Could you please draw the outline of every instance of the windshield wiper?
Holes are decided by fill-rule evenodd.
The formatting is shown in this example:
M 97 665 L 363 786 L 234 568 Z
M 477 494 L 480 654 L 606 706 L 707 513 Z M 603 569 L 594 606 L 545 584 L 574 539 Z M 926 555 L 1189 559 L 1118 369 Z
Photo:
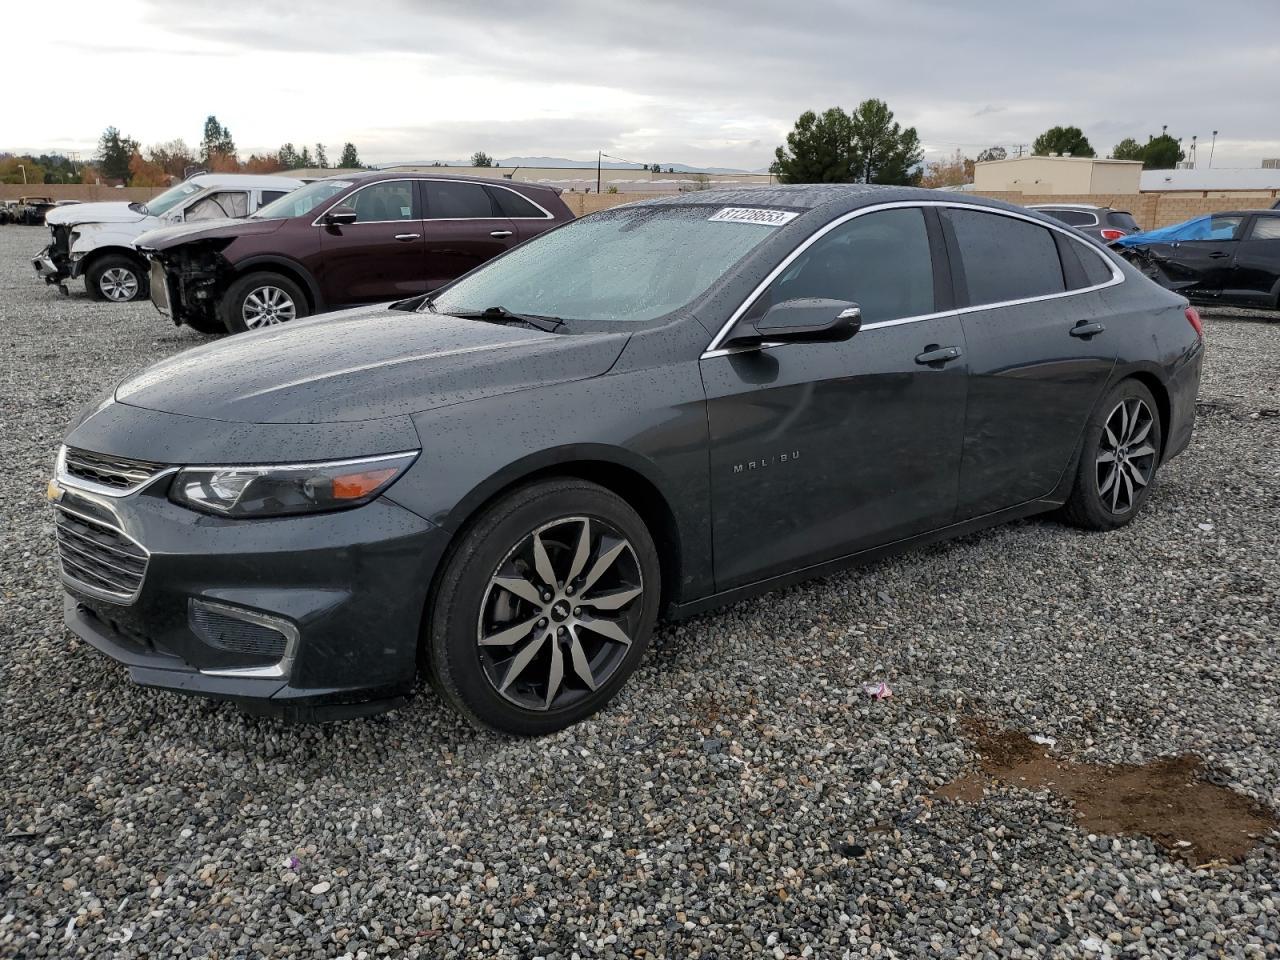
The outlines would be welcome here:
M 555 332 L 563 326 L 565 322 L 561 318 L 541 315 L 516 313 L 500 305 L 488 307 L 482 311 L 449 311 L 450 315 L 456 316 L 466 319 L 475 319 L 491 322 L 510 322 L 521 323 L 548 332 Z

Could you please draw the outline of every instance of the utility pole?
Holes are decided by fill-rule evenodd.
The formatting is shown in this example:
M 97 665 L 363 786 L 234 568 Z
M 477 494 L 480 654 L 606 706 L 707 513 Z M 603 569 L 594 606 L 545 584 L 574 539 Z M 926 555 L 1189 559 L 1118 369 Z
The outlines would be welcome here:
M 1212 134 L 1213 138 L 1211 142 L 1211 149 L 1208 162 L 1208 169 L 1209 167 L 1211 170 L 1214 151 L 1216 144 L 1216 138 L 1218 131 L 1213 129 Z
M 1192 169 L 1196 169 L 1196 157 L 1197 135 L 1191 136 L 1190 157 L 1192 165 Z
M 601 179 L 602 157 L 602 151 L 598 151 L 597 174 L 597 194 L 601 194 Z
M 27 177 L 25 167 L 23 164 L 18 164 L 23 176 L 23 184 L 27 186 Z

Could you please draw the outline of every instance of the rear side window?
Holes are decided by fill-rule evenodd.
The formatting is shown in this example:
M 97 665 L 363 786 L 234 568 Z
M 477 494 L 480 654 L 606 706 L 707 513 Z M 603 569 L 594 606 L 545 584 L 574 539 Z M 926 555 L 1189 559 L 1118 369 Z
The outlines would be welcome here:
M 1258 216 L 1254 222 L 1250 238 L 1254 240 L 1273 240 L 1280 239 L 1280 217 L 1268 216 Z
M 1049 229 L 1030 222 L 1003 215 L 970 210 L 947 209 L 945 213 L 954 231 L 968 293 L 968 305 L 974 306 L 1028 298 L 1064 292 L 1066 288 L 1061 263 L 1052 233 Z
M 826 298 L 855 302 L 860 306 L 864 322 L 869 323 L 928 314 L 934 311 L 933 267 L 924 213 L 917 207 L 881 211 L 857 217 L 827 233 L 799 256 L 772 285 L 767 295 L 751 309 L 753 315 L 774 304 L 797 298 Z
M 1085 273 L 1089 286 L 1095 286 L 1109 282 L 1113 277 L 1111 268 L 1103 259 L 1103 255 L 1087 248 L 1085 244 L 1076 243 L 1074 247 Z
M 1060 209 L 1041 209 L 1040 212 L 1069 225 L 1076 226 L 1091 226 L 1096 224 L 1097 220 L 1094 214 L 1084 211 Z
M 491 219 L 499 216 L 488 191 L 480 184 L 445 181 L 429 181 L 425 183 L 427 190 L 427 219 Z
M 265 190 L 261 192 L 261 200 L 260 205 L 264 206 L 286 195 L 287 191 Z
M 502 188 L 487 188 L 499 208 L 501 215 L 510 218 L 531 218 L 546 219 L 546 214 L 528 199 L 514 191 Z
M 1132 214 L 1125 211 L 1113 211 L 1109 213 L 1107 218 L 1109 226 L 1126 230 L 1138 230 L 1139 226 Z

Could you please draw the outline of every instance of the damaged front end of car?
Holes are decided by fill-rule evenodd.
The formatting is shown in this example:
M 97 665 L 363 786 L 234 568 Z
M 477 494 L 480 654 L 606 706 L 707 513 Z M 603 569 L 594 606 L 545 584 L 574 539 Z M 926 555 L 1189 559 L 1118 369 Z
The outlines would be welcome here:
M 77 235 L 73 226 L 66 224 L 50 224 L 51 236 L 49 245 L 39 251 L 31 262 L 38 275 L 49 285 L 56 285 L 63 294 L 67 294 L 66 280 L 74 276 L 71 255 L 71 246 Z
M 231 242 L 230 238 L 213 238 L 162 250 L 150 249 L 140 245 L 134 246 L 150 260 L 151 297 L 153 303 L 161 314 L 168 317 L 177 325 L 185 324 L 203 332 L 220 330 L 221 324 L 217 310 L 218 300 L 228 284 L 232 269 L 220 252 Z

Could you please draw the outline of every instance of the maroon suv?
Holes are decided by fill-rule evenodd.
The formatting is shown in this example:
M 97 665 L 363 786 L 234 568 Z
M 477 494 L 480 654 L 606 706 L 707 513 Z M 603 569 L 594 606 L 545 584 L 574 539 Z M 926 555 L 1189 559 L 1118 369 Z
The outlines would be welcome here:
M 205 333 L 238 332 L 357 304 L 411 297 L 440 287 L 520 242 L 574 218 L 556 189 L 531 184 L 442 175 L 372 172 L 315 181 L 264 207 L 247 219 L 209 221 L 157 229 L 139 236 L 133 245 L 151 258 L 151 296 L 160 312 Z

